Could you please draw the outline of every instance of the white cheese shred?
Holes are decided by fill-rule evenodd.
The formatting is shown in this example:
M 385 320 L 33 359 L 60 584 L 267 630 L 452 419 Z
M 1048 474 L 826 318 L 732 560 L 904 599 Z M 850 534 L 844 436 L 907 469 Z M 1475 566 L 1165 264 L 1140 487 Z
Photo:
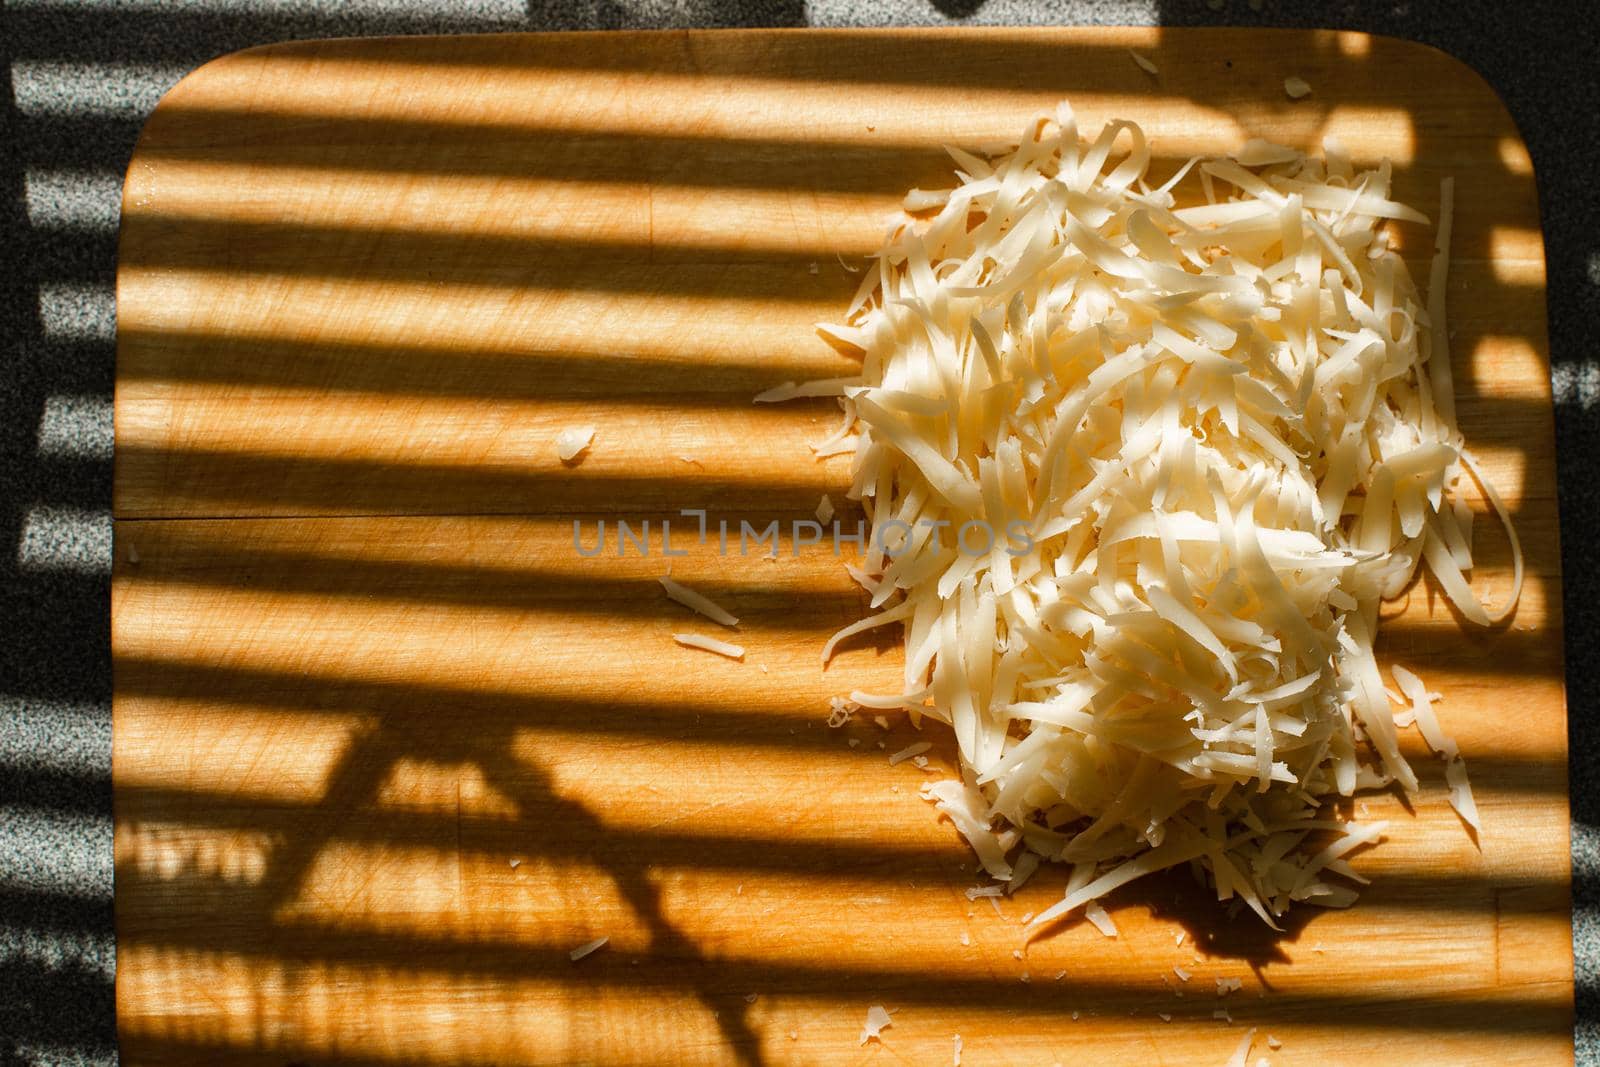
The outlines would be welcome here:
M 602 936 L 570 950 L 569 957 L 572 962 L 577 962 L 599 950 L 609 942 L 609 936 Z
M 673 640 L 681 646 L 702 650 L 732 659 L 742 660 L 746 650 L 741 646 L 706 636 L 693 633 L 672 633 Z
M 1247 1067 L 1248 1057 L 1254 1043 L 1256 1028 L 1250 1028 L 1241 1039 L 1234 1052 L 1224 1067 Z
M 931 749 L 933 745 L 929 742 L 917 742 L 888 756 L 889 765 L 897 765 L 902 762 L 909 760 Z
M 1344 799 L 1388 788 L 1419 789 L 1397 734 L 1414 724 L 1443 760 L 1450 801 L 1470 826 L 1480 823 L 1459 750 L 1441 731 L 1431 695 L 1409 672 L 1394 672 L 1404 707 L 1399 726 L 1374 649 L 1381 603 L 1400 596 L 1425 566 L 1469 622 L 1486 625 L 1508 618 L 1520 595 L 1523 561 L 1508 510 L 1478 469 L 1456 424 L 1443 314 L 1453 190 L 1444 186 L 1429 293 L 1420 293 L 1388 233 L 1429 220 L 1394 198 L 1388 162 L 1361 170 L 1331 137 L 1318 154 L 1251 139 L 1233 157 L 1192 160 L 1170 176 L 1150 176 L 1151 146 L 1137 124 L 1117 119 L 1085 139 L 1066 103 L 987 156 L 953 147 L 956 187 L 913 196 L 868 269 L 843 321 L 821 332 L 860 354 L 861 374 L 768 390 L 759 400 L 836 396 L 845 420 L 830 444 L 851 456 L 851 490 L 872 529 L 850 573 L 868 594 L 872 614 L 838 632 L 821 650 L 825 666 L 841 642 L 875 627 L 899 624 L 906 648 L 901 694 L 853 700 L 945 723 L 953 733 L 960 777 L 926 783 L 921 792 L 967 841 L 997 887 L 1022 882 L 1044 861 L 1069 870 L 1063 898 L 1030 918 L 1030 935 L 1074 913 L 1114 936 L 1100 900 L 1124 883 L 1177 866 L 1197 870 L 1224 905 L 1249 909 L 1274 929 L 1293 904 L 1349 907 L 1364 880 L 1348 859 L 1382 840 L 1384 823 L 1343 819 Z M 1473 592 L 1468 496 L 1473 484 L 1509 532 L 1512 585 L 1491 608 Z M 1311 87 L 1290 77 L 1284 91 L 1297 99 Z
M 733 627 L 737 625 L 738 619 L 714 601 L 666 576 L 660 576 L 658 580 L 668 598 L 713 621 L 726 627 Z

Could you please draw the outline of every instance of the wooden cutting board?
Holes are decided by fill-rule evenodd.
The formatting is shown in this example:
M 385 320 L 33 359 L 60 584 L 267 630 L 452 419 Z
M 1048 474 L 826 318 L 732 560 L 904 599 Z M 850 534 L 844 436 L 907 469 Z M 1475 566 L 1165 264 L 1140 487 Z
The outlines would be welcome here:
M 126 179 L 119 276 L 114 590 L 117 997 L 124 1062 L 158 1064 L 949 1063 L 959 1033 L 968 1063 L 1223 1064 L 1250 1026 L 1283 1042 L 1272 1064 L 1570 1062 L 1572 986 L 1562 640 L 1542 249 L 1531 163 L 1505 110 L 1476 74 L 1425 46 L 1346 33 L 1082 29 L 624 34 L 312 42 L 247 51 L 208 64 L 166 96 L 142 137 Z M 1410 740 L 1427 786 L 1408 812 L 1387 795 L 1363 803 L 1393 824 L 1388 841 L 1356 862 L 1375 882 L 1351 911 L 1298 910 L 1284 936 L 1223 913 L 1180 878 L 1135 885 L 1111 902 L 1119 939 L 1073 923 L 1017 958 L 1021 917 L 1060 896 L 1062 876 L 1043 873 L 1013 899 L 969 902 L 973 857 L 916 794 L 927 773 L 885 758 L 918 736 L 904 721 L 825 727 L 829 695 L 888 684 L 899 668 L 894 638 L 853 646 L 822 673 L 820 642 L 866 607 L 828 549 L 768 560 L 696 542 L 682 508 L 755 525 L 810 516 L 824 491 L 843 507 L 844 461 L 814 462 L 806 446 L 833 423 L 829 402 L 754 407 L 751 395 L 778 382 L 851 371 L 810 325 L 839 315 L 903 190 L 949 181 L 941 143 L 995 143 L 1066 96 L 1088 130 L 1112 116 L 1136 119 L 1154 138 L 1157 173 L 1256 136 L 1305 147 L 1336 135 L 1358 160 L 1394 159 L 1400 197 L 1434 213 L 1442 174 L 1457 177 L 1452 346 L 1464 432 L 1515 509 L 1530 576 L 1515 620 L 1491 632 L 1461 626 L 1428 582 L 1387 612 L 1382 655 L 1422 671 L 1467 756 L 1486 826 L 1476 845 L 1445 803 L 1440 767 Z M 673 631 L 710 629 L 662 596 L 654 580 L 668 565 L 741 616 L 742 664 L 674 646 Z M 652 521 L 651 554 L 581 556 L 600 520 Z M 1496 596 L 1509 584 L 1505 538 L 1481 521 L 1478 586 Z M 576 467 L 557 461 L 554 434 L 579 423 L 597 427 L 592 452 Z M 895 1012 L 881 1043 L 857 1043 L 871 1004 Z M 948 772 L 953 746 L 933 729 L 932 771 Z M 568 950 L 604 935 L 609 945 L 576 964 Z M 1293 73 L 1315 91 L 1291 103 L 1281 85 Z M 684 557 L 660 556 L 663 517 Z M 1244 981 L 1219 1003 L 1216 978 Z

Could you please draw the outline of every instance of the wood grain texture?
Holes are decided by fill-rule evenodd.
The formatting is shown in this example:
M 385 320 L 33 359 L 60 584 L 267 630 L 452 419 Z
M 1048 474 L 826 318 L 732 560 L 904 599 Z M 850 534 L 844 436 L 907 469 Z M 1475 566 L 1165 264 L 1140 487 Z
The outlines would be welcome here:
M 1531 165 L 1505 110 L 1475 74 L 1426 47 L 1344 33 L 1098 30 L 621 34 L 313 42 L 249 51 L 208 64 L 164 99 L 137 147 L 125 190 L 119 278 L 113 615 L 119 1028 L 126 1063 L 399 1064 L 948 1061 L 958 1032 L 970 1063 L 1223 1063 L 1248 1025 L 1282 1039 L 1272 1063 L 1570 1063 L 1572 980 L 1560 593 L 1541 245 Z M 1465 433 L 1514 508 L 1531 575 L 1516 617 L 1495 631 L 1465 630 L 1427 581 L 1386 610 L 1380 656 L 1421 670 L 1468 758 L 1486 827 L 1476 847 L 1445 803 L 1441 769 L 1412 741 L 1425 786 L 1409 813 L 1388 795 L 1363 802 L 1393 822 L 1391 839 L 1356 862 L 1375 882 L 1349 912 L 1297 911 L 1285 936 L 1222 914 L 1175 878 L 1135 885 L 1115 898 L 1116 941 L 1074 924 L 1016 958 L 1020 917 L 1059 896 L 1061 877 L 1042 875 L 999 909 L 966 899 L 973 858 L 915 794 L 926 773 L 884 757 L 919 736 L 905 723 L 823 726 L 829 695 L 888 686 L 899 667 L 894 635 L 855 644 L 822 672 L 820 642 L 866 608 L 830 550 L 739 555 L 737 522 L 808 517 L 823 491 L 842 503 L 844 464 L 812 462 L 805 446 L 832 422 L 827 403 L 756 408 L 750 396 L 779 381 L 850 371 L 810 326 L 837 314 L 856 284 L 844 263 L 872 249 L 903 190 L 947 180 L 940 144 L 1002 141 L 1067 95 L 1088 129 L 1111 116 L 1137 119 L 1153 137 L 1159 169 L 1260 136 L 1305 147 L 1336 134 L 1358 159 L 1394 158 L 1399 196 L 1433 212 L 1441 175 L 1457 176 L 1452 349 Z M 743 663 L 676 647 L 672 632 L 717 630 L 661 596 L 660 521 L 694 507 L 735 523 L 728 556 L 675 520 L 673 573 L 739 614 Z M 653 555 L 576 552 L 572 519 L 652 521 Z M 1481 521 L 1478 585 L 1504 590 L 1510 574 L 1503 535 Z M 553 434 L 580 421 L 598 427 L 593 452 L 575 468 L 558 463 Z M 867 1006 L 897 1010 L 881 1048 L 856 1043 Z M 1243 977 L 1220 1022 L 1213 979 Z M 931 730 L 933 770 L 948 771 L 954 748 Z M 603 934 L 609 946 L 575 965 L 567 950 Z M 1315 94 L 1291 104 L 1280 85 L 1294 72 Z

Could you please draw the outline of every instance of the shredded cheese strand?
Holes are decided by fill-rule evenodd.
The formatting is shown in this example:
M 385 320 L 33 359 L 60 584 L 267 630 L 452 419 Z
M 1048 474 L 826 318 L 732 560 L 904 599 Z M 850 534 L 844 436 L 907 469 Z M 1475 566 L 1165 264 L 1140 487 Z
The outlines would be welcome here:
M 711 652 L 731 659 L 742 660 L 746 650 L 741 646 L 706 636 L 692 633 L 673 633 L 673 641 L 682 646 Z
M 660 576 L 658 580 L 668 598 L 726 627 L 733 627 L 737 625 L 738 619 L 718 604 L 696 591 L 685 586 L 666 576 Z

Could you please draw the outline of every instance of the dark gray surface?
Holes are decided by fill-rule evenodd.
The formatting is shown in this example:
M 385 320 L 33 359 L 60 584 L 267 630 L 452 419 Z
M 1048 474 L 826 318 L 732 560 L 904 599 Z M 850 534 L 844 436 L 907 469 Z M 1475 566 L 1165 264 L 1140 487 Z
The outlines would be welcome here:
M 1600 124 L 1596 118 L 1600 39 L 1591 5 L 1461 2 L 1294 4 L 1233 0 L 1028 3 L 1024 0 L 761 0 L 619 0 L 460 2 L 447 0 L 9 0 L 0 14 L 0 49 L 10 76 L 0 90 L 0 249 L 21 254 L 0 279 L 0 328 L 6 365 L 0 376 L 0 898 L 0 1064 L 114 1063 L 108 620 L 110 439 L 115 231 L 121 175 L 139 126 L 164 90 L 208 58 L 246 46 L 298 37 L 549 29 L 742 25 L 1063 24 L 1269 25 L 1342 28 L 1389 34 L 1433 44 L 1473 65 L 1503 95 L 1528 144 L 1536 166 L 1547 246 L 1566 595 L 1571 728 L 1579 1062 L 1600 1064 L 1600 926 L 1596 922 L 1600 875 L 1600 776 L 1590 715 L 1600 683 L 1586 668 L 1597 660 L 1598 584 L 1589 566 L 1588 535 L 1600 506 L 1595 487 L 1600 428 L 1600 371 L 1595 344 L 1600 308 Z

